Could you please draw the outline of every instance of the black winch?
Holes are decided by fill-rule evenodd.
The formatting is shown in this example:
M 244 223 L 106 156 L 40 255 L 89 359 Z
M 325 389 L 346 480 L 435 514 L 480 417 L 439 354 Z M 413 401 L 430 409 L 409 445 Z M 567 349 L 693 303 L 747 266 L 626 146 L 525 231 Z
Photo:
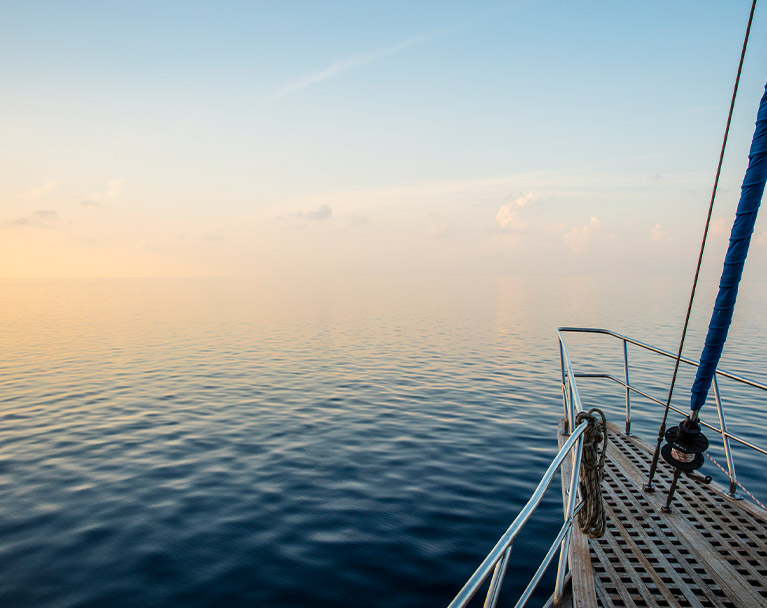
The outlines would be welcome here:
M 703 453 L 708 447 L 708 440 L 701 432 L 697 420 L 692 420 L 688 417 L 677 426 L 669 428 L 665 434 L 666 445 L 662 447 L 661 453 L 664 460 L 669 464 L 683 471 L 691 471 L 696 470 L 702 466 L 704 461 Z
M 671 505 L 677 482 L 681 472 L 691 472 L 701 467 L 704 461 L 703 453 L 708 447 L 709 441 L 702 433 L 696 416 L 697 412 L 693 412 L 692 417 L 685 418 L 678 426 L 669 428 L 665 434 L 666 445 L 662 446 L 661 453 L 664 460 L 675 468 L 674 476 L 669 491 L 666 503 L 662 510 L 668 513 L 671 509 Z

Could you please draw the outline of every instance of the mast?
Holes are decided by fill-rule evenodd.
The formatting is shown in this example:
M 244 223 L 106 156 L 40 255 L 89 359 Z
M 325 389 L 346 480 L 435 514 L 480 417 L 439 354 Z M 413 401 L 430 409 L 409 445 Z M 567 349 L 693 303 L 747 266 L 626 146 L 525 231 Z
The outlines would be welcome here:
M 690 473 L 703 465 L 704 460 L 703 453 L 708 447 L 708 440 L 701 432 L 698 422 L 698 414 L 705 401 L 718 364 L 732 319 L 737 293 L 757 215 L 767 180 L 767 85 L 757 113 L 756 127 L 749 155 L 749 164 L 745 175 L 720 282 L 719 289 L 692 390 L 691 401 L 691 412 L 679 425 L 664 431 L 665 417 L 659 435 L 659 440 L 651 465 L 649 482 L 644 486 L 647 491 L 653 490 L 652 481 L 659 453 L 667 463 L 674 467 L 674 473 L 669 489 L 665 505 L 661 507 L 661 512 L 670 513 L 676 486 L 682 472 Z M 661 439 L 667 442 L 660 448 Z
M 709 330 L 709 337 L 714 326 L 718 327 L 718 338 L 715 330 L 707 358 L 709 362 L 702 373 L 699 365 L 693 396 L 691 413 L 679 426 L 666 430 L 666 425 L 692 307 L 699 275 L 728 136 L 741 74 L 757 0 L 753 0 L 743 43 L 721 150 L 698 261 L 664 414 L 650 468 L 648 480 L 644 487 L 646 491 L 654 491 L 653 479 L 661 452 L 666 461 L 676 468 L 675 474 L 664 510 L 669 511 L 681 465 L 689 470 L 699 469 L 703 461 L 702 452 L 709 446 L 697 423 L 698 411 L 704 402 L 715 373 L 732 316 L 737 289 L 754 225 L 756 213 L 764 190 L 765 122 L 765 109 L 767 94 L 767 85 L 757 115 L 757 126 L 749 156 L 749 165 L 742 189 L 738 212 L 746 200 L 745 209 L 753 208 L 753 215 L 750 219 L 750 228 L 736 220 L 737 231 L 733 228 L 717 304 L 723 299 L 721 309 L 715 308 Z M 736 270 L 736 262 L 730 258 L 730 251 L 741 248 L 740 268 Z M 726 282 L 729 297 L 723 297 L 723 288 Z M 729 299 L 729 313 L 724 312 Z M 708 337 L 702 360 L 709 344 Z M 664 438 L 668 444 L 661 448 Z M 728 267 L 728 260 L 734 262 Z M 734 281 L 733 274 L 738 276 Z
M 690 418 L 695 419 L 699 410 L 704 404 L 714 376 L 723 348 L 732 319 L 737 294 L 758 211 L 767 180 L 767 85 L 758 110 L 755 130 L 749 155 L 749 164 L 743 181 L 740 198 L 725 260 L 717 296 L 692 390 Z

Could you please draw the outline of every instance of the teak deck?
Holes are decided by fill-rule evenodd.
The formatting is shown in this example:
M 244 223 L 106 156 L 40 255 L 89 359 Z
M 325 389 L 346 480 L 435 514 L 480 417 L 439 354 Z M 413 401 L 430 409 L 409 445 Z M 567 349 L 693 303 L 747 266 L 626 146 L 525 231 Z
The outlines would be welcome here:
M 638 438 L 624 436 L 614 425 L 610 425 L 609 440 L 603 485 L 603 494 L 608 521 L 606 534 L 601 539 L 590 540 L 574 525 L 570 547 L 571 581 L 572 602 L 577 608 L 674 606 L 685 607 L 767 607 L 767 514 L 749 503 L 730 499 L 713 484 L 707 485 L 684 476 L 680 477 L 670 514 L 659 511 L 665 501 L 673 469 L 661 460 L 656 477 L 655 492 L 645 492 L 642 488 L 650 466 L 651 448 Z M 569 458 L 563 468 L 563 479 L 569 481 Z M 567 483 L 563 481 L 563 497 L 567 492 Z M 560 433 L 560 446 L 566 437 Z

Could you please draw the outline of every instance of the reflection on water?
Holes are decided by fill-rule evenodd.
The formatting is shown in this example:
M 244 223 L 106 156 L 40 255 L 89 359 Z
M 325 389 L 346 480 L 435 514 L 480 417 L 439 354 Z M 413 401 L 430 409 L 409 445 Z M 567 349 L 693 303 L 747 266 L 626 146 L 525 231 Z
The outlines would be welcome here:
M 591 279 L 488 279 L 420 282 L 367 280 L 294 285 L 268 285 L 246 280 L 168 280 L 3 281 L 1 290 L 0 432 L 0 605 L 27 606 L 335 606 L 339 605 L 392 606 L 440 605 L 448 602 L 525 501 L 554 452 L 557 417 L 561 410 L 556 325 L 607 326 L 674 351 L 689 286 L 667 281 L 619 284 Z M 746 284 L 723 366 L 752 376 L 767 369 L 760 336 L 766 321 L 764 284 Z M 515 554 L 515 575 L 503 588 L 513 597 L 549 543 L 551 524 L 561 518 L 561 499 L 554 490 Z M 704 287 L 686 353 L 696 359 L 716 285 Z M 765 423 L 764 401 L 735 409 L 730 426 L 749 428 L 754 417 Z M 639 358 L 636 379 L 664 387 L 671 372 L 650 368 Z M 576 343 L 586 367 L 604 356 L 611 366 L 616 357 Z M 610 387 L 583 389 L 602 402 Z M 741 473 L 759 478 L 748 459 Z M 689 384 L 678 390 L 683 402 Z

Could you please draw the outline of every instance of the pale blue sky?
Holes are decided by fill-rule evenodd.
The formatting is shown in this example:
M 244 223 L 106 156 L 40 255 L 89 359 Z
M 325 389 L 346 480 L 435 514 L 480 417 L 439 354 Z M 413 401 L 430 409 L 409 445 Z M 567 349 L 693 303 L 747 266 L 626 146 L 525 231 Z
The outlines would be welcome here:
M 3 2 L 0 40 L 2 163 L 7 172 L 1 185 L 2 275 L 206 274 L 419 272 L 446 273 L 608 272 L 628 264 L 633 271 L 689 274 L 703 223 L 750 2 L 539 2 L 468 3 L 220 2 Z M 756 109 L 767 75 L 767 13 L 758 6 L 725 168 L 717 237 L 722 247 L 745 165 Z M 759 245 L 767 261 L 767 234 Z

